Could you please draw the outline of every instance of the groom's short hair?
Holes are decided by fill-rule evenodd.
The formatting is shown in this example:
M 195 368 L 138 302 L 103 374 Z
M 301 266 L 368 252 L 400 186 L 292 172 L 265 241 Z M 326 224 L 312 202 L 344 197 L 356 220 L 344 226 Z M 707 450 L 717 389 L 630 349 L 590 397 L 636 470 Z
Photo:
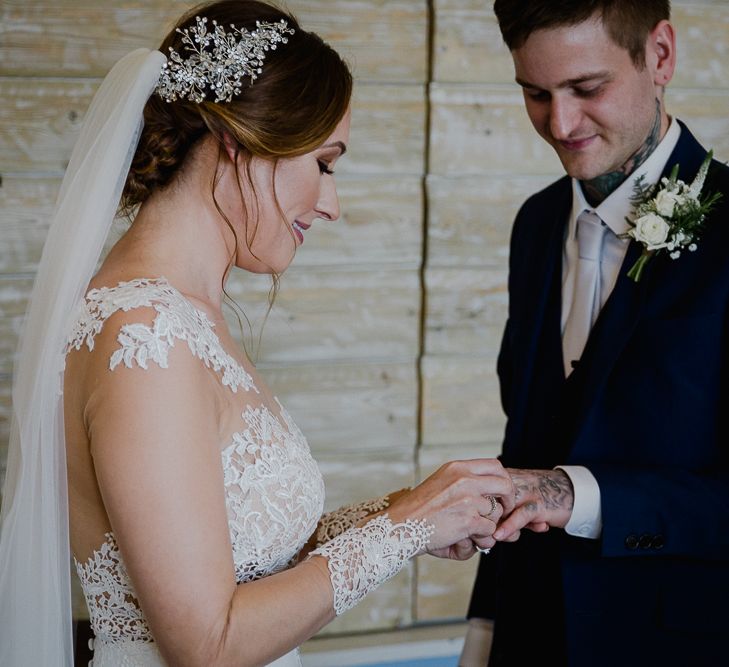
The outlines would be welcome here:
M 607 31 L 614 43 L 628 51 L 635 65 L 640 68 L 645 67 L 645 48 L 648 35 L 660 21 L 670 19 L 670 0 L 495 0 L 494 9 L 504 41 L 512 51 L 521 47 L 534 31 L 579 24 L 595 16 L 600 16 Z

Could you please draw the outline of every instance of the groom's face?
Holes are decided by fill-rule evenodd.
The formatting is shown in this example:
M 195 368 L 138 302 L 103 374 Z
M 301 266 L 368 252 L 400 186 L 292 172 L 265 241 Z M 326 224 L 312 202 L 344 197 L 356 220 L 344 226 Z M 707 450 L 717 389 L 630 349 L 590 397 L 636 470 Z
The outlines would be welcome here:
M 527 112 L 536 130 L 555 149 L 568 175 L 585 181 L 620 169 L 645 142 L 657 118 L 657 88 L 650 58 L 646 67 L 637 67 L 626 50 L 614 43 L 599 18 L 575 25 L 535 31 L 522 46 L 512 52 L 515 65 L 516 79 L 523 89 Z

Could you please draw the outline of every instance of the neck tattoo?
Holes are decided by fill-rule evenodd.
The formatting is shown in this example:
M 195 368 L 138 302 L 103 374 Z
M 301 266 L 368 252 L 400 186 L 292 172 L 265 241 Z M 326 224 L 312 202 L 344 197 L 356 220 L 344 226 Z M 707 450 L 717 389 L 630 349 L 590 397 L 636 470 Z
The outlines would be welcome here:
M 620 169 L 599 176 L 594 179 L 581 182 L 585 196 L 590 206 L 596 207 L 623 183 L 652 153 L 660 142 L 660 136 L 662 113 L 660 100 L 656 98 L 656 113 L 653 125 L 644 143 L 628 160 Z

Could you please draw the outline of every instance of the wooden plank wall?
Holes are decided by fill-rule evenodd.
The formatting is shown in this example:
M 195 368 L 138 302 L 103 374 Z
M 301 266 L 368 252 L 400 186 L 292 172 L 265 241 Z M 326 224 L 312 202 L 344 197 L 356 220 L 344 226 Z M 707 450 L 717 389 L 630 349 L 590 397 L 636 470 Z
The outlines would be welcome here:
M 503 425 L 493 367 L 506 310 L 505 275 L 510 223 L 521 200 L 561 173 L 557 159 L 531 129 L 488 1 L 470 0 L 289 0 L 288 5 L 307 27 L 317 31 L 348 58 L 356 77 L 351 150 L 337 171 L 343 214 L 340 222 L 320 225 L 283 279 L 281 294 L 265 328 L 258 358 L 260 367 L 309 438 L 327 480 L 328 508 L 409 485 L 449 458 L 498 454 Z M 0 8 L 0 432 L 0 477 L 3 471 L 8 429 L 13 353 L 56 192 L 87 105 L 102 76 L 118 58 L 135 47 L 156 45 L 174 18 L 195 3 L 182 0 L 4 0 Z M 691 124 L 697 135 L 721 157 L 729 156 L 729 78 L 723 61 L 729 36 L 729 8 L 723 0 L 674 1 L 680 48 L 679 72 L 669 94 L 669 109 Z M 453 564 L 421 559 L 357 608 L 336 621 L 326 632 L 348 633 L 464 617 L 476 562 Z M 268 289 L 266 280 L 236 274 L 230 290 L 254 324 L 248 349 L 254 349 Z

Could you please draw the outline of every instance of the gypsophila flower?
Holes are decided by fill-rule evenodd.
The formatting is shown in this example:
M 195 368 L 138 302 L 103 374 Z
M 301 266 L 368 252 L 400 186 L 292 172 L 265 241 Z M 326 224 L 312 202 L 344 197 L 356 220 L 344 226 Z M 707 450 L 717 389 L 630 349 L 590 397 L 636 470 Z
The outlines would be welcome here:
M 695 253 L 700 232 L 706 216 L 720 199 L 722 194 L 716 193 L 702 197 L 701 193 L 714 152 L 710 150 L 690 186 L 678 179 L 679 165 L 674 166 L 669 177 L 662 178 L 658 184 L 644 185 L 642 176 L 636 180 L 633 199 L 634 209 L 632 216 L 626 218 L 631 228 L 623 237 L 631 238 L 643 245 L 643 251 L 640 257 L 629 271 L 628 276 L 636 282 L 640 281 L 645 264 L 656 252 L 665 249 L 672 260 L 678 259 L 685 248 Z

